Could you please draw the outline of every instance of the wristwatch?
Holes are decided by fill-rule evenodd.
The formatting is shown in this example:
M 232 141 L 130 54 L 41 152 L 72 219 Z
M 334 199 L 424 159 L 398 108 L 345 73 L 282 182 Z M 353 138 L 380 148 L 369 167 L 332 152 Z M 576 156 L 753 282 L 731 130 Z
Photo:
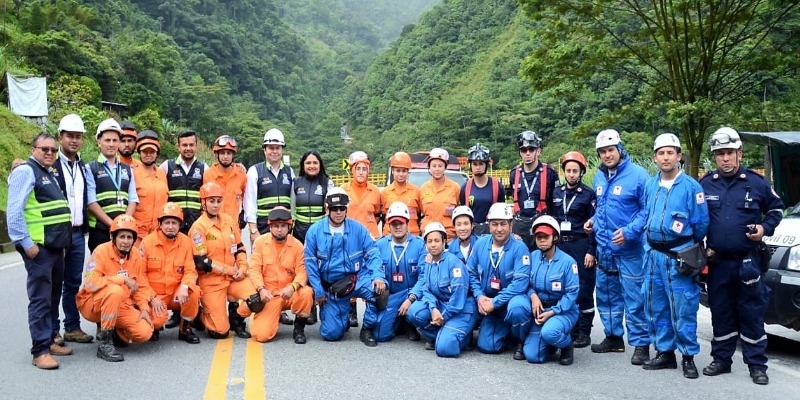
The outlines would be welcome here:
M 256 228 L 250 228 L 250 233 L 252 234 L 256 234 L 258 231 L 258 229 Z

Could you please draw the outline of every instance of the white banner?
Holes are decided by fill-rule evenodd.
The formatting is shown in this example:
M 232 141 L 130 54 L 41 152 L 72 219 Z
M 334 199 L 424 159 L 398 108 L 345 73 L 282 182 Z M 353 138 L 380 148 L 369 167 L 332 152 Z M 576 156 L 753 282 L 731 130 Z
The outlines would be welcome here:
M 7 74 L 8 79 L 9 97 L 9 107 L 13 113 L 21 116 L 32 117 L 46 117 L 48 113 L 47 91 L 46 78 L 42 77 L 22 78 Z

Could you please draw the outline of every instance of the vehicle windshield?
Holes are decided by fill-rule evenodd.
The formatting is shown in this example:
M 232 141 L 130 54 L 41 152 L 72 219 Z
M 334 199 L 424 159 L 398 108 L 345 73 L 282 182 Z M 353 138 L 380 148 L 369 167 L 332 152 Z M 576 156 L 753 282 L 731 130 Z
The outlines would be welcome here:
M 800 202 L 792 207 L 786 210 L 786 214 L 785 214 L 784 218 L 800 218 Z
M 431 178 L 430 173 L 426 170 L 410 170 L 408 181 L 412 183 L 418 187 L 420 187 Z M 466 182 L 468 178 L 467 175 L 462 172 L 453 170 L 446 170 L 445 174 L 447 178 L 453 181 L 460 187 Z

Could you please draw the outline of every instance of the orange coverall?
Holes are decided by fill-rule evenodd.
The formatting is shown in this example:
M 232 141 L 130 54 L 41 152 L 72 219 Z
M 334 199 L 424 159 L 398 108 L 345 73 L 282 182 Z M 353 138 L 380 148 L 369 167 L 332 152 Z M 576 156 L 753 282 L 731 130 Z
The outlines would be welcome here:
M 445 178 L 444 183 L 437 185 L 432 179 L 423 184 L 420 189 L 421 193 L 422 209 L 424 216 L 424 220 L 421 227 L 423 231 L 426 224 L 432 222 L 439 222 L 444 226 L 447 232 L 447 240 L 450 241 L 455 237 L 455 232 L 452 217 L 452 212 L 457 205 L 460 193 L 460 187 L 451 180 Z
M 222 206 L 220 213 L 229 215 L 236 223 L 238 228 L 239 215 L 243 205 L 243 198 L 245 190 L 247 178 L 247 172 L 243 165 L 239 163 L 233 163 L 227 171 L 217 162 L 206 170 L 203 176 L 203 183 L 214 182 L 220 185 L 224 190 Z
M 120 162 L 126 165 L 130 166 L 133 171 L 143 165 L 140 160 L 138 160 L 132 157 L 124 157 L 121 155 L 119 155 Z
M 246 278 L 239 281 L 233 281 L 232 276 L 237 269 L 248 272 L 247 254 L 241 242 L 241 231 L 235 221 L 228 215 L 220 213 L 215 224 L 205 212 L 193 225 L 189 232 L 193 245 L 193 254 L 207 257 L 212 260 L 214 266 L 211 272 L 198 271 L 198 284 L 202 293 L 200 299 L 203 306 L 201 317 L 205 327 L 211 331 L 222 334 L 228 333 L 230 326 L 228 318 L 227 301 L 228 297 L 243 300 L 256 293 L 255 287 L 250 279 Z M 244 307 L 247 308 L 246 303 L 241 303 Z
M 137 240 L 134 245 L 137 249 L 144 237 L 158 229 L 157 215 L 167 201 L 169 196 L 166 173 L 155 165 L 148 167 L 141 163 L 138 167 L 132 167 L 139 203 L 133 215 L 137 225 Z
M 418 216 L 421 211 L 421 191 L 417 186 L 411 183 L 407 182 L 401 186 L 394 182 L 382 190 L 381 195 L 381 199 L 383 206 L 383 212 L 384 216 L 388 214 L 388 209 L 392 203 L 399 201 L 405 203 L 409 210 L 410 215 L 410 219 L 408 223 L 408 227 L 409 233 L 419 236 L 421 231 L 420 229 Z M 383 235 L 389 234 L 389 224 L 383 224 Z
M 147 279 L 156 296 L 171 310 L 179 310 L 182 318 L 186 320 L 192 320 L 196 317 L 199 308 L 200 288 L 196 285 L 197 275 L 193 257 L 193 248 L 191 240 L 184 233 L 179 233 L 173 241 L 169 239 L 158 229 L 143 239 L 141 246 L 146 266 Z M 180 285 L 188 285 L 188 301 L 182 305 L 174 300 Z M 168 312 L 163 315 L 152 315 L 154 329 L 160 329 L 168 319 Z
M 149 286 L 142 259 L 138 250 L 134 248 L 129 254 L 129 258 L 123 258 L 116 252 L 112 242 L 107 242 L 98 246 L 92 254 L 84 274 L 84 284 L 77 296 L 76 302 L 82 316 L 92 322 L 100 323 L 103 330 L 116 330 L 121 339 L 127 342 L 144 342 L 149 340 L 154 328 L 148 321 L 140 318 L 141 310 L 147 310 L 152 315 L 149 301 L 156 295 Z M 123 276 L 126 275 L 136 281 L 138 289 L 133 293 L 124 282 Z
M 313 289 L 307 286 L 307 275 L 304 262 L 304 248 L 302 243 L 290 234 L 283 246 L 274 242 L 271 232 L 258 237 L 255 241 L 250 263 L 250 278 L 256 288 L 263 287 L 275 297 L 267 303 L 262 311 L 254 315 L 250 327 L 252 337 L 259 342 L 265 342 L 271 340 L 276 334 L 279 324 L 280 311 L 289 310 L 296 314 L 309 315 L 313 301 Z M 281 290 L 294 283 L 300 286 L 288 301 L 277 295 Z M 239 310 L 240 316 L 244 310 L 249 313 L 249 309 L 243 309 L 240 305 Z
M 354 180 L 341 186 L 342 188 L 347 193 L 350 201 L 348 207 L 347 216 L 359 222 L 367 228 L 373 239 L 377 240 L 381 235 L 378 225 L 379 218 L 375 216 L 380 214 L 382 210 L 380 190 L 375 185 L 368 182 L 360 184 Z

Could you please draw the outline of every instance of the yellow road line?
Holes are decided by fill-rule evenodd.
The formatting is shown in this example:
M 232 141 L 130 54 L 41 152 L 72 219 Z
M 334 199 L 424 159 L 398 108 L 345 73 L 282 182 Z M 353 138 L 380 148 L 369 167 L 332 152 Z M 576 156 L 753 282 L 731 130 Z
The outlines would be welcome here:
M 263 400 L 266 398 L 265 387 L 264 361 L 263 350 L 263 344 L 253 339 L 248 339 L 247 344 L 245 363 L 245 377 L 244 400 Z
M 212 359 L 211 366 L 204 396 L 204 399 L 214 400 L 226 398 L 228 378 L 233 345 L 233 336 L 229 338 L 218 340 L 213 358 Z

